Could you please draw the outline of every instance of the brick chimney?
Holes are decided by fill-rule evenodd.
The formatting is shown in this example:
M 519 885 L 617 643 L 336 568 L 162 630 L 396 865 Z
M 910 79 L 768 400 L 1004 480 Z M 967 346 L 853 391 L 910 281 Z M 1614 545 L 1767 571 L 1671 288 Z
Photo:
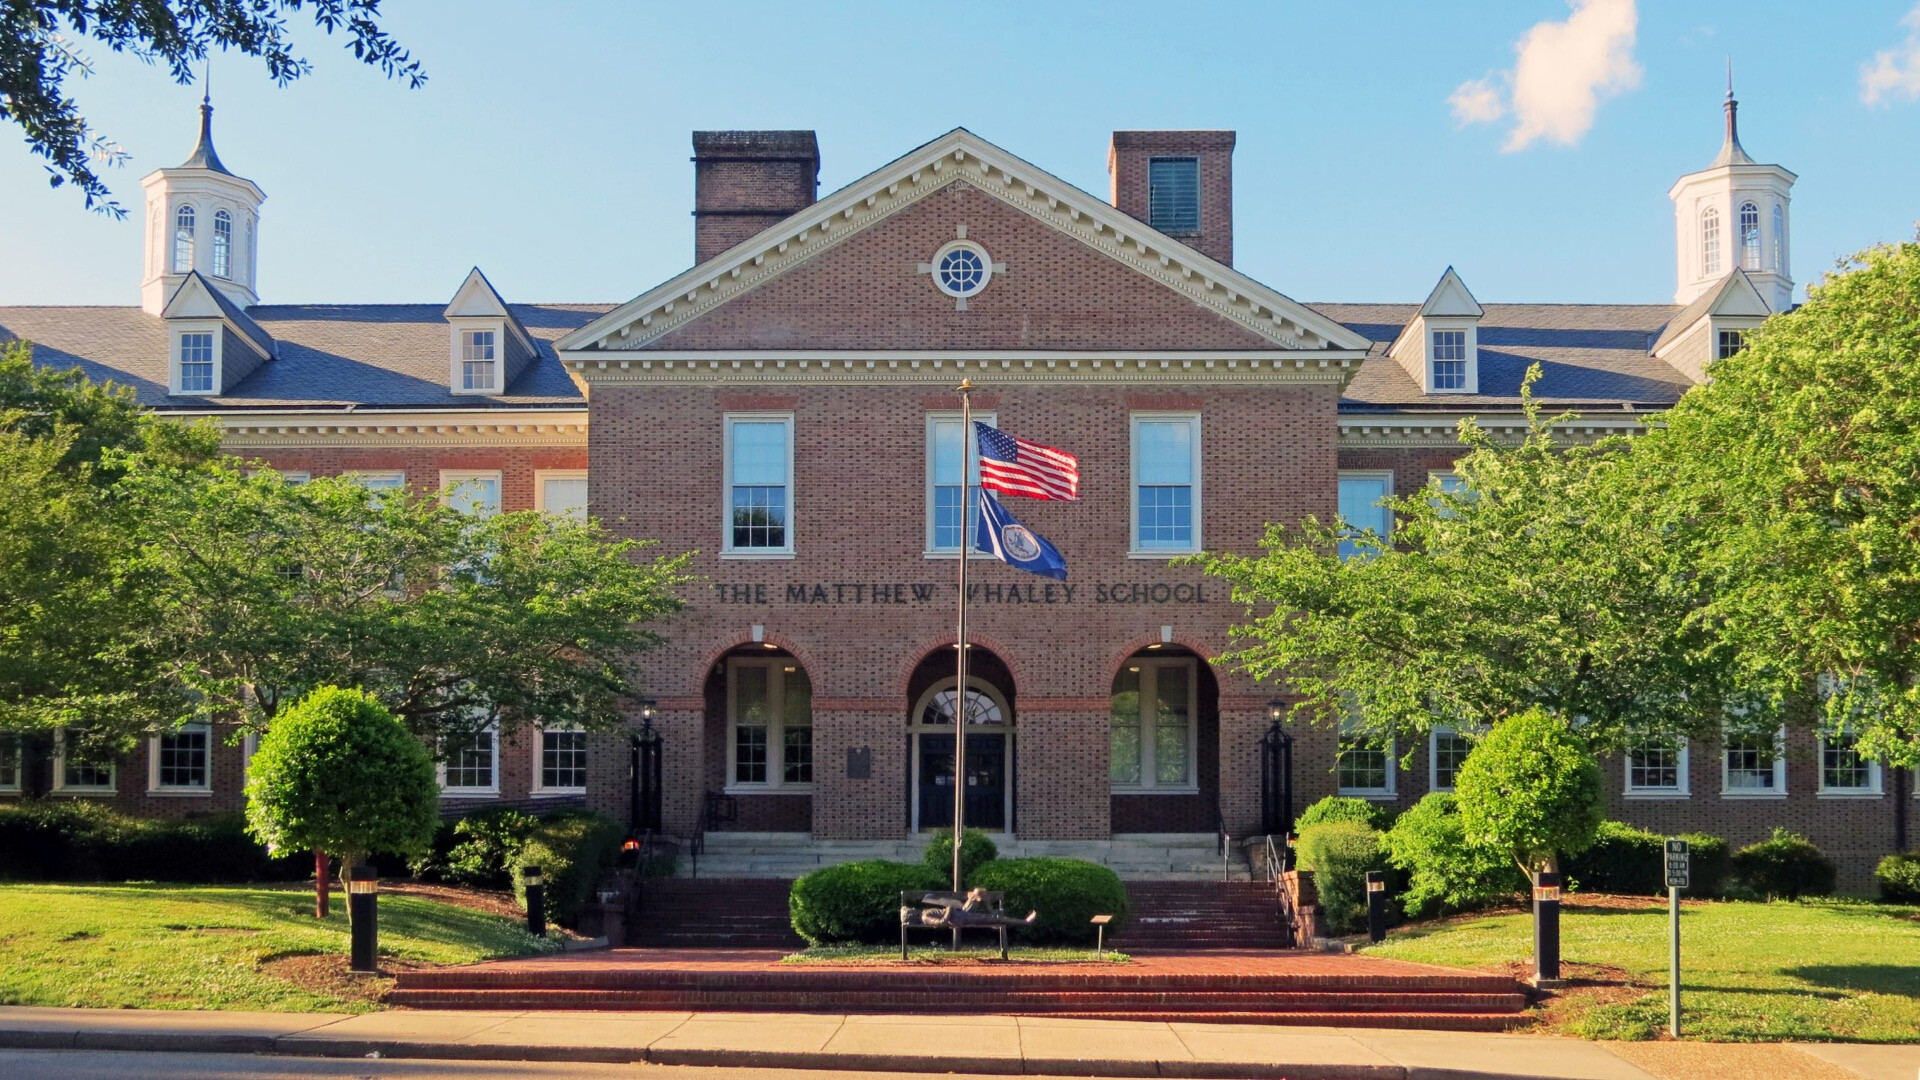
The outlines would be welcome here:
M 814 131 L 695 131 L 692 136 L 696 176 L 695 207 L 695 264 L 702 263 L 817 200 L 819 153 Z
M 1223 263 L 1231 266 L 1233 250 L 1232 154 L 1237 134 L 1229 130 L 1191 130 L 1183 131 L 1114 131 L 1108 161 L 1112 187 L 1111 202 L 1115 207 Z

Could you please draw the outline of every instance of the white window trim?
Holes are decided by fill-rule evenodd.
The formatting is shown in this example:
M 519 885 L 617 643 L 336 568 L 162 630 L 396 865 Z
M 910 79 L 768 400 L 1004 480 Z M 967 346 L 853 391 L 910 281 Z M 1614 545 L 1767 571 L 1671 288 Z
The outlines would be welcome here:
M 372 490 L 388 490 L 383 485 L 391 480 L 393 487 L 404 489 L 407 484 L 407 476 L 403 470 L 374 470 L 372 471 L 355 471 L 347 475 L 357 483 Z
M 496 320 L 461 318 L 453 323 L 450 344 L 449 388 L 451 393 L 458 396 L 495 395 L 503 393 L 508 339 L 505 320 Z M 492 361 L 495 386 L 469 389 L 463 388 L 464 339 L 466 334 L 475 331 L 483 332 L 490 331 L 494 333 L 494 357 Z
M 1130 657 L 1127 664 L 1140 666 L 1141 684 L 1137 721 L 1140 740 L 1140 779 L 1132 783 L 1113 782 L 1109 774 L 1110 790 L 1116 794 L 1165 795 L 1190 795 L 1198 792 L 1197 736 L 1199 727 L 1198 702 L 1198 669 L 1193 657 Z M 1187 672 L 1188 702 L 1187 749 L 1188 777 L 1186 781 L 1164 784 L 1157 781 L 1157 718 L 1149 708 L 1150 703 L 1157 700 L 1157 668 L 1184 667 Z M 1155 685 L 1155 692 L 1147 690 L 1150 685 Z
M 0 794 L 21 794 L 24 789 L 24 776 L 26 765 L 24 751 L 24 737 L 17 735 L 0 735 L 0 744 L 11 743 L 15 762 L 14 778 L 11 783 L 0 781 Z
M 1380 501 L 1394 497 L 1394 470 L 1387 470 L 1339 470 L 1336 479 L 1336 514 L 1338 514 L 1338 483 L 1350 479 L 1379 479 L 1385 481 L 1385 491 Z M 1395 525 L 1395 518 L 1391 510 L 1381 507 L 1385 515 L 1385 531 L 1382 540 L 1387 543 L 1391 543 Z
M 726 782 L 722 789 L 729 794 L 808 793 L 814 789 L 814 782 L 785 782 L 784 777 L 784 757 L 786 722 L 784 703 L 785 666 L 799 667 L 798 661 L 790 656 L 746 657 L 728 657 L 726 664 L 727 680 L 726 721 Z M 738 685 L 732 673 L 742 667 L 764 667 L 768 669 L 769 703 L 767 780 L 763 782 L 745 782 L 737 780 L 736 698 Z
M 964 523 L 961 548 L 941 548 L 935 547 L 935 492 L 936 486 L 934 440 L 937 423 L 962 421 L 962 413 L 955 411 L 929 411 L 925 417 L 924 536 L 923 559 L 957 559 L 961 549 L 967 546 L 967 527 Z M 977 441 L 973 428 L 966 431 L 966 456 L 971 469 L 968 482 L 974 490 L 978 489 L 978 468 Z M 997 427 L 997 413 L 989 411 L 972 413 L 972 419 Z M 970 549 L 971 558 L 993 560 L 993 553 Z M 970 508 L 963 504 L 964 521 L 972 520 Z
M 1868 784 L 1863 787 L 1827 787 L 1826 779 L 1825 754 L 1828 742 L 1827 736 L 1822 732 L 1816 738 L 1815 768 L 1816 772 L 1817 797 L 1825 799 L 1869 799 L 1880 798 L 1884 795 L 1882 765 L 1876 761 L 1865 761 L 1868 772 Z
M 176 396 L 214 397 L 223 393 L 223 364 L 224 324 L 218 320 L 173 320 L 170 325 L 168 362 L 169 382 L 169 395 Z M 183 388 L 182 338 L 185 334 L 211 334 L 211 387 L 206 390 L 187 390 Z
M 543 762 L 544 736 L 548 733 L 581 733 L 584 729 L 577 726 L 537 726 L 533 728 L 532 748 L 532 769 L 530 793 L 535 796 L 561 796 L 585 794 L 587 786 L 546 786 L 543 782 Z M 496 764 L 496 782 L 498 778 L 498 768 Z
M 53 782 L 52 793 L 58 795 L 109 796 L 118 794 L 118 761 L 108 762 L 109 781 L 107 785 L 69 785 L 65 782 L 66 760 L 64 732 L 57 732 L 54 741 Z
M 1784 799 L 1788 796 L 1786 768 L 1786 731 L 1783 724 L 1774 735 L 1775 755 L 1772 763 L 1774 780 L 1773 789 L 1736 789 L 1729 786 L 1730 772 L 1728 761 L 1729 748 L 1724 733 L 1719 753 L 1722 788 L 1721 795 L 1722 799 L 1747 800 L 1757 799 L 1761 800 Z
M 472 734 L 489 736 L 492 742 L 491 770 L 492 784 L 483 786 L 449 786 L 447 782 L 448 762 L 443 759 L 437 763 L 437 776 L 441 798 L 471 798 L 498 797 L 500 793 L 501 755 L 501 742 L 497 724 L 490 724 Z
M 1425 393 L 1443 395 L 1478 394 L 1478 379 L 1477 320 L 1436 318 L 1430 316 L 1423 319 L 1425 370 Z M 1434 335 L 1441 331 L 1460 332 L 1464 334 L 1463 383 L 1459 388 L 1437 388 L 1434 347 Z
M 1129 545 L 1127 558 L 1162 560 L 1198 553 L 1204 549 L 1203 528 L 1203 436 L 1202 413 L 1194 411 L 1134 411 L 1129 414 L 1129 498 L 1127 530 Z M 1191 493 L 1192 534 L 1190 545 L 1184 548 L 1142 548 L 1139 534 L 1139 428 L 1142 421 L 1153 422 L 1186 421 L 1192 428 Z
M 488 516 L 504 512 L 504 478 L 502 470 L 455 470 L 441 469 L 439 475 L 441 501 L 450 506 L 457 505 L 456 488 L 473 481 L 488 480 L 494 481 L 496 497 L 500 500 Z
M 243 781 L 250 776 L 251 763 L 259 748 L 260 736 L 257 731 L 249 730 L 242 736 L 241 744 Z
M 1623 798 L 1630 800 L 1682 800 L 1690 798 L 1690 757 L 1688 740 L 1677 740 L 1677 787 L 1634 786 L 1632 782 L 1632 748 L 1622 754 Z
M 797 511 L 797 492 L 794 485 L 796 425 L 794 412 L 728 412 L 723 414 L 722 506 L 721 511 L 722 545 L 718 557 L 731 560 L 772 559 L 793 559 L 796 553 Z M 733 543 L 732 514 L 732 479 L 733 429 L 736 422 L 765 422 L 778 421 L 786 425 L 787 443 L 785 488 L 787 505 L 786 544 L 781 548 L 734 548 Z
M 175 730 L 182 732 L 198 730 L 207 734 L 205 767 L 206 783 L 201 785 L 163 785 L 160 779 L 160 749 L 162 734 L 172 734 L 176 732 L 156 732 L 150 735 L 148 741 L 147 794 L 161 797 L 212 797 L 214 741 L 211 725 L 206 723 L 188 723 Z
M 546 499 L 546 481 L 551 480 L 588 480 L 588 469 L 543 469 L 535 471 L 534 476 L 535 481 L 534 492 L 535 509 L 543 513 L 547 512 Z
M 1352 734 L 1348 725 L 1343 724 L 1336 738 L 1335 778 L 1337 794 L 1343 797 L 1356 797 L 1372 801 L 1397 801 L 1398 764 L 1397 759 L 1397 741 L 1389 739 L 1380 750 L 1385 754 L 1385 788 L 1353 788 L 1339 784 L 1339 741 Z
M 1450 726 L 1437 726 L 1429 730 L 1428 747 L 1428 789 L 1431 792 L 1452 793 L 1456 790 L 1454 785 L 1441 786 L 1438 782 L 1437 755 L 1438 738 L 1443 734 L 1461 738 L 1458 730 Z

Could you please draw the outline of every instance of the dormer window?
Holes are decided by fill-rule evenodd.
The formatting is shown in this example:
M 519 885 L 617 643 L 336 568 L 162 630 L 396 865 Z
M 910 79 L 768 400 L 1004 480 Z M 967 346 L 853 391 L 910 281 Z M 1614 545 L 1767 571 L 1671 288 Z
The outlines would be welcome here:
M 224 209 L 216 212 L 214 219 L 214 231 L 212 255 L 212 273 L 223 280 L 231 277 L 230 267 L 233 229 L 233 222 L 230 213 Z
M 187 332 L 179 334 L 179 393 L 211 393 L 214 389 L 214 334 L 210 332 Z
M 1200 231 L 1198 158 L 1189 157 L 1156 157 L 1149 160 L 1149 225 L 1164 232 L 1175 234 L 1192 234 Z
M 181 205 L 176 212 L 173 255 L 173 268 L 175 273 L 185 273 L 193 269 L 193 254 L 195 221 L 196 215 L 194 207 L 190 205 Z
M 461 332 L 462 365 L 461 378 L 461 389 L 467 391 L 489 391 L 497 389 L 497 331 L 490 330 L 466 330 Z
M 1718 331 L 1718 339 L 1716 353 L 1717 359 L 1726 359 L 1742 351 L 1745 346 L 1744 331 L 1723 329 Z
M 1467 336 L 1465 330 L 1437 330 L 1432 332 L 1432 388 L 1437 391 L 1448 390 L 1456 391 L 1465 389 L 1467 384 Z

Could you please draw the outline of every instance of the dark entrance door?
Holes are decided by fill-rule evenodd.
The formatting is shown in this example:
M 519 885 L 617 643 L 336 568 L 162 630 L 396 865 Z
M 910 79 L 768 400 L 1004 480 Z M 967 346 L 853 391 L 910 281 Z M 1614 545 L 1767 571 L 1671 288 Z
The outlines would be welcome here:
M 1006 823 L 1006 733 L 972 733 L 967 736 L 967 827 L 1003 831 Z M 923 829 L 950 827 L 953 819 L 953 738 L 952 734 L 924 733 L 919 736 L 918 824 Z

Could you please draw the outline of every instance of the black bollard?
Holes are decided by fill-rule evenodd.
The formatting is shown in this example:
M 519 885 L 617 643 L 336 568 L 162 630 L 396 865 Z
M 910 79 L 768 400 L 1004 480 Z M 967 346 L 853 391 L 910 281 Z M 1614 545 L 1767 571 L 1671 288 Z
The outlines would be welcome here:
M 540 866 L 528 864 L 522 867 L 522 875 L 525 888 L 527 923 L 528 932 L 537 937 L 544 937 L 546 932 L 546 920 L 543 875 Z
M 1384 873 L 1380 871 L 1367 871 L 1366 876 L 1366 888 L 1368 931 L 1370 941 L 1374 943 L 1383 942 L 1386 930 L 1387 912 Z
M 349 915 L 351 925 L 350 970 L 357 972 L 377 972 L 378 942 L 377 908 L 378 886 L 376 874 L 371 865 L 354 865 L 347 888 Z
M 1560 898 L 1562 877 L 1559 873 L 1539 872 L 1534 878 L 1535 986 L 1560 981 Z

